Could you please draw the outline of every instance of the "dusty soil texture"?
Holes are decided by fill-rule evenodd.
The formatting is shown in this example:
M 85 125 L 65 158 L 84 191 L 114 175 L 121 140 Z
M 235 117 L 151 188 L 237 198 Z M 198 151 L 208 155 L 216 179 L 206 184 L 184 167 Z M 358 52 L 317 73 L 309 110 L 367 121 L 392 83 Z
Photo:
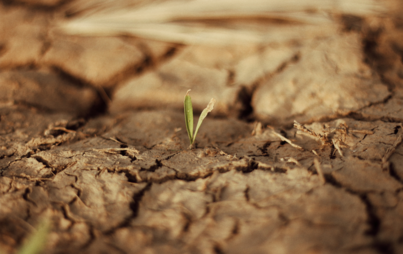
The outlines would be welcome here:
M 296 5 L 291 18 L 281 7 L 266 15 L 264 8 L 240 14 L 229 8 L 234 13 L 218 12 L 213 15 L 189 17 L 188 12 L 201 9 L 182 0 L 180 8 L 169 1 L 158 1 L 147 10 L 150 1 L 121 1 L 3 0 L 0 4 L 0 253 L 16 253 L 44 218 L 50 220 L 51 226 L 43 253 L 238 253 L 311 254 L 315 253 L 394 254 L 403 253 L 403 28 L 401 2 L 385 1 L 382 11 L 376 11 L 367 3 L 368 9 L 351 5 L 328 5 L 319 13 L 310 5 Z M 147 18 L 160 5 L 162 10 L 177 10 L 157 22 L 167 22 L 159 32 L 155 23 L 142 22 L 145 30 L 112 27 L 115 23 L 103 23 L 104 34 L 79 34 L 60 28 L 78 20 L 88 23 L 94 13 L 103 17 L 120 8 L 131 9 Z M 190 149 L 183 114 L 183 98 L 190 88 L 196 117 L 213 96 L 217 101 L 214 109 L 205 120 L 198 134 L 195 148 Z M 185 33 L 170 34 L 169 28 L 186 25 Z

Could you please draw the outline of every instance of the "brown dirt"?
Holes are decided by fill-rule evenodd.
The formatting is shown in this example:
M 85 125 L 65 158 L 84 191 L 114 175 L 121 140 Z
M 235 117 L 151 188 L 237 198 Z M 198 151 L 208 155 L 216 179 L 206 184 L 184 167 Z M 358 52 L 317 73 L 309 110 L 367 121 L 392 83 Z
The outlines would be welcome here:
M 172 41 L 161 41 L 125 35 L 87 37 L 65 34 L 54 29 L 54 24 L 93 11 L 98 1 L 21 0 L 0 2 L 0 253 L 16 253 L 44 217 L 52 222 L 44 253 L 375 253 L 403 253 L 403 33 L 400 8 L 390 9 L 387 15 L 360 16 L 337 13 L 332 23 L 304 35 L 296 33 L 305 26 L 264 19 L 229 20 L 220 25 L 236 29 L 246 27 L 267 33 L 268 26 L 285 26 L 287 38 L 265 44 L 248 43 L 219 45 L 203 44 L 189 45 Z M 198 134 L 196 148 L 189 150 L 183 114 L 183 97 L 190 87 L 196 116 L 213 96 L 218 102 L 204 122 Z M 145 1 L 116 1 L 116 7 L 141 5 Z

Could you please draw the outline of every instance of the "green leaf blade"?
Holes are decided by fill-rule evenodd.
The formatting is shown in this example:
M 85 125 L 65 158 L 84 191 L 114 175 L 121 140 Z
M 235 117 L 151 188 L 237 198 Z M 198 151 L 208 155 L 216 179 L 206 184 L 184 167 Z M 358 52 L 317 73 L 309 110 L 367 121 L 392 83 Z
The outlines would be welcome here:
M 187 131 L 190 143 L 192 145 L 194 140 L 193 133 L 193 111 L 191 99 L 189 93 L 191 90 L 189 89 L 186 94 L 185 96 L 184 103 L 184 110 L 186 126 Z
M 205 109 L 202 112 L 199 118 L 196 128 L 193 138 L 194 141 L 195 139 L 199 129 L 203 121 L 206 117 L 208 113 L 212 111 L 214 107 L 214 105 L 216 101 L 214 98 L 212 98 Z
M 47 240 L 48 236 L 50 232 L 51 223 L 49 219 L 43 219 L 38 227 L 37 231 L 30 236 L 29 237 L 25 243 L 18 252 L 18 254 L 37 254 L 42 253 L 45 247 Z

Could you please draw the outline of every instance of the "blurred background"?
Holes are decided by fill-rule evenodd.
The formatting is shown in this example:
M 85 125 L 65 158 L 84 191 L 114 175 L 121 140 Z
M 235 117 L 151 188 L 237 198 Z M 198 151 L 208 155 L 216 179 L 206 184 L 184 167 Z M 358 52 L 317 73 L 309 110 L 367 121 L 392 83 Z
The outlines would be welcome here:
M 401 11 L 402 1 L 350 0 L 308 0 L 304 1 L 284 0 L 220 0 L 163 1 L 125 0 L 114 1 L 102 0 L 26 0 L 12 1 L 2 0 L 0 5 L 0 100 L 4 103 L 20 103 L 51 111 L 62 111 L 81 116 L 92 116 L 108 112 L 114 114 L 129 110 L 170 107 L 182 110 L 184 94 L 191 88 L 195 111 L 201 111 L 213 96 L 218 102 L 212 114 L 222 117 L 234 117 L 250 120 L 257 119 L 273 123 L 288 123 L 292 120 L 307 121 L 357 110 L 390 97 L 403 76 L 402 65 L 403 40 Z

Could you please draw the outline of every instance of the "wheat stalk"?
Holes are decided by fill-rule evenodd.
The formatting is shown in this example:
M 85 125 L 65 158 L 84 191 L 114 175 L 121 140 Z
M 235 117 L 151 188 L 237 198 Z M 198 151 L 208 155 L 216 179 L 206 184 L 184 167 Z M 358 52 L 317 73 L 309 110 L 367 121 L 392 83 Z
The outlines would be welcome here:
M 360 16 L 379 14 L 387 11 L 380 1 L 370 0 L 353 1 L 349 0 L 308 0 L 304 1 L 296 0 L 222 0 L 218 1 L 208 0 L 194 0 L 192 1 L 171 1 L 143 6 L 128 7 L 123 10 L 105 10 L 101 12 L 68 20 L 58 24 L 58 28 L 67 33 L 85 35 L 118 35 L 123 34 L 159 40 L 189 44 L 219 43 L 224 44 L 238 42 L 268 43 L 273 42 L 273 38 L 280 38 L 284 37 L 288 40 L 300 33 L 301 28 L 311 32 L 319 27 L 335 25 L 331 14 L 348 14 Z M 277 20 L 281 19 L 289 24 L 285 26 L 280 26 L 276 23 L 268 24 L 266 30 L 259 31 L 233 26 L 220 27 L 212 24 L 211 20 L 229 22 L 242 19 L 257 19 Z M 276 36 L 269 36 L 272 32 Z

